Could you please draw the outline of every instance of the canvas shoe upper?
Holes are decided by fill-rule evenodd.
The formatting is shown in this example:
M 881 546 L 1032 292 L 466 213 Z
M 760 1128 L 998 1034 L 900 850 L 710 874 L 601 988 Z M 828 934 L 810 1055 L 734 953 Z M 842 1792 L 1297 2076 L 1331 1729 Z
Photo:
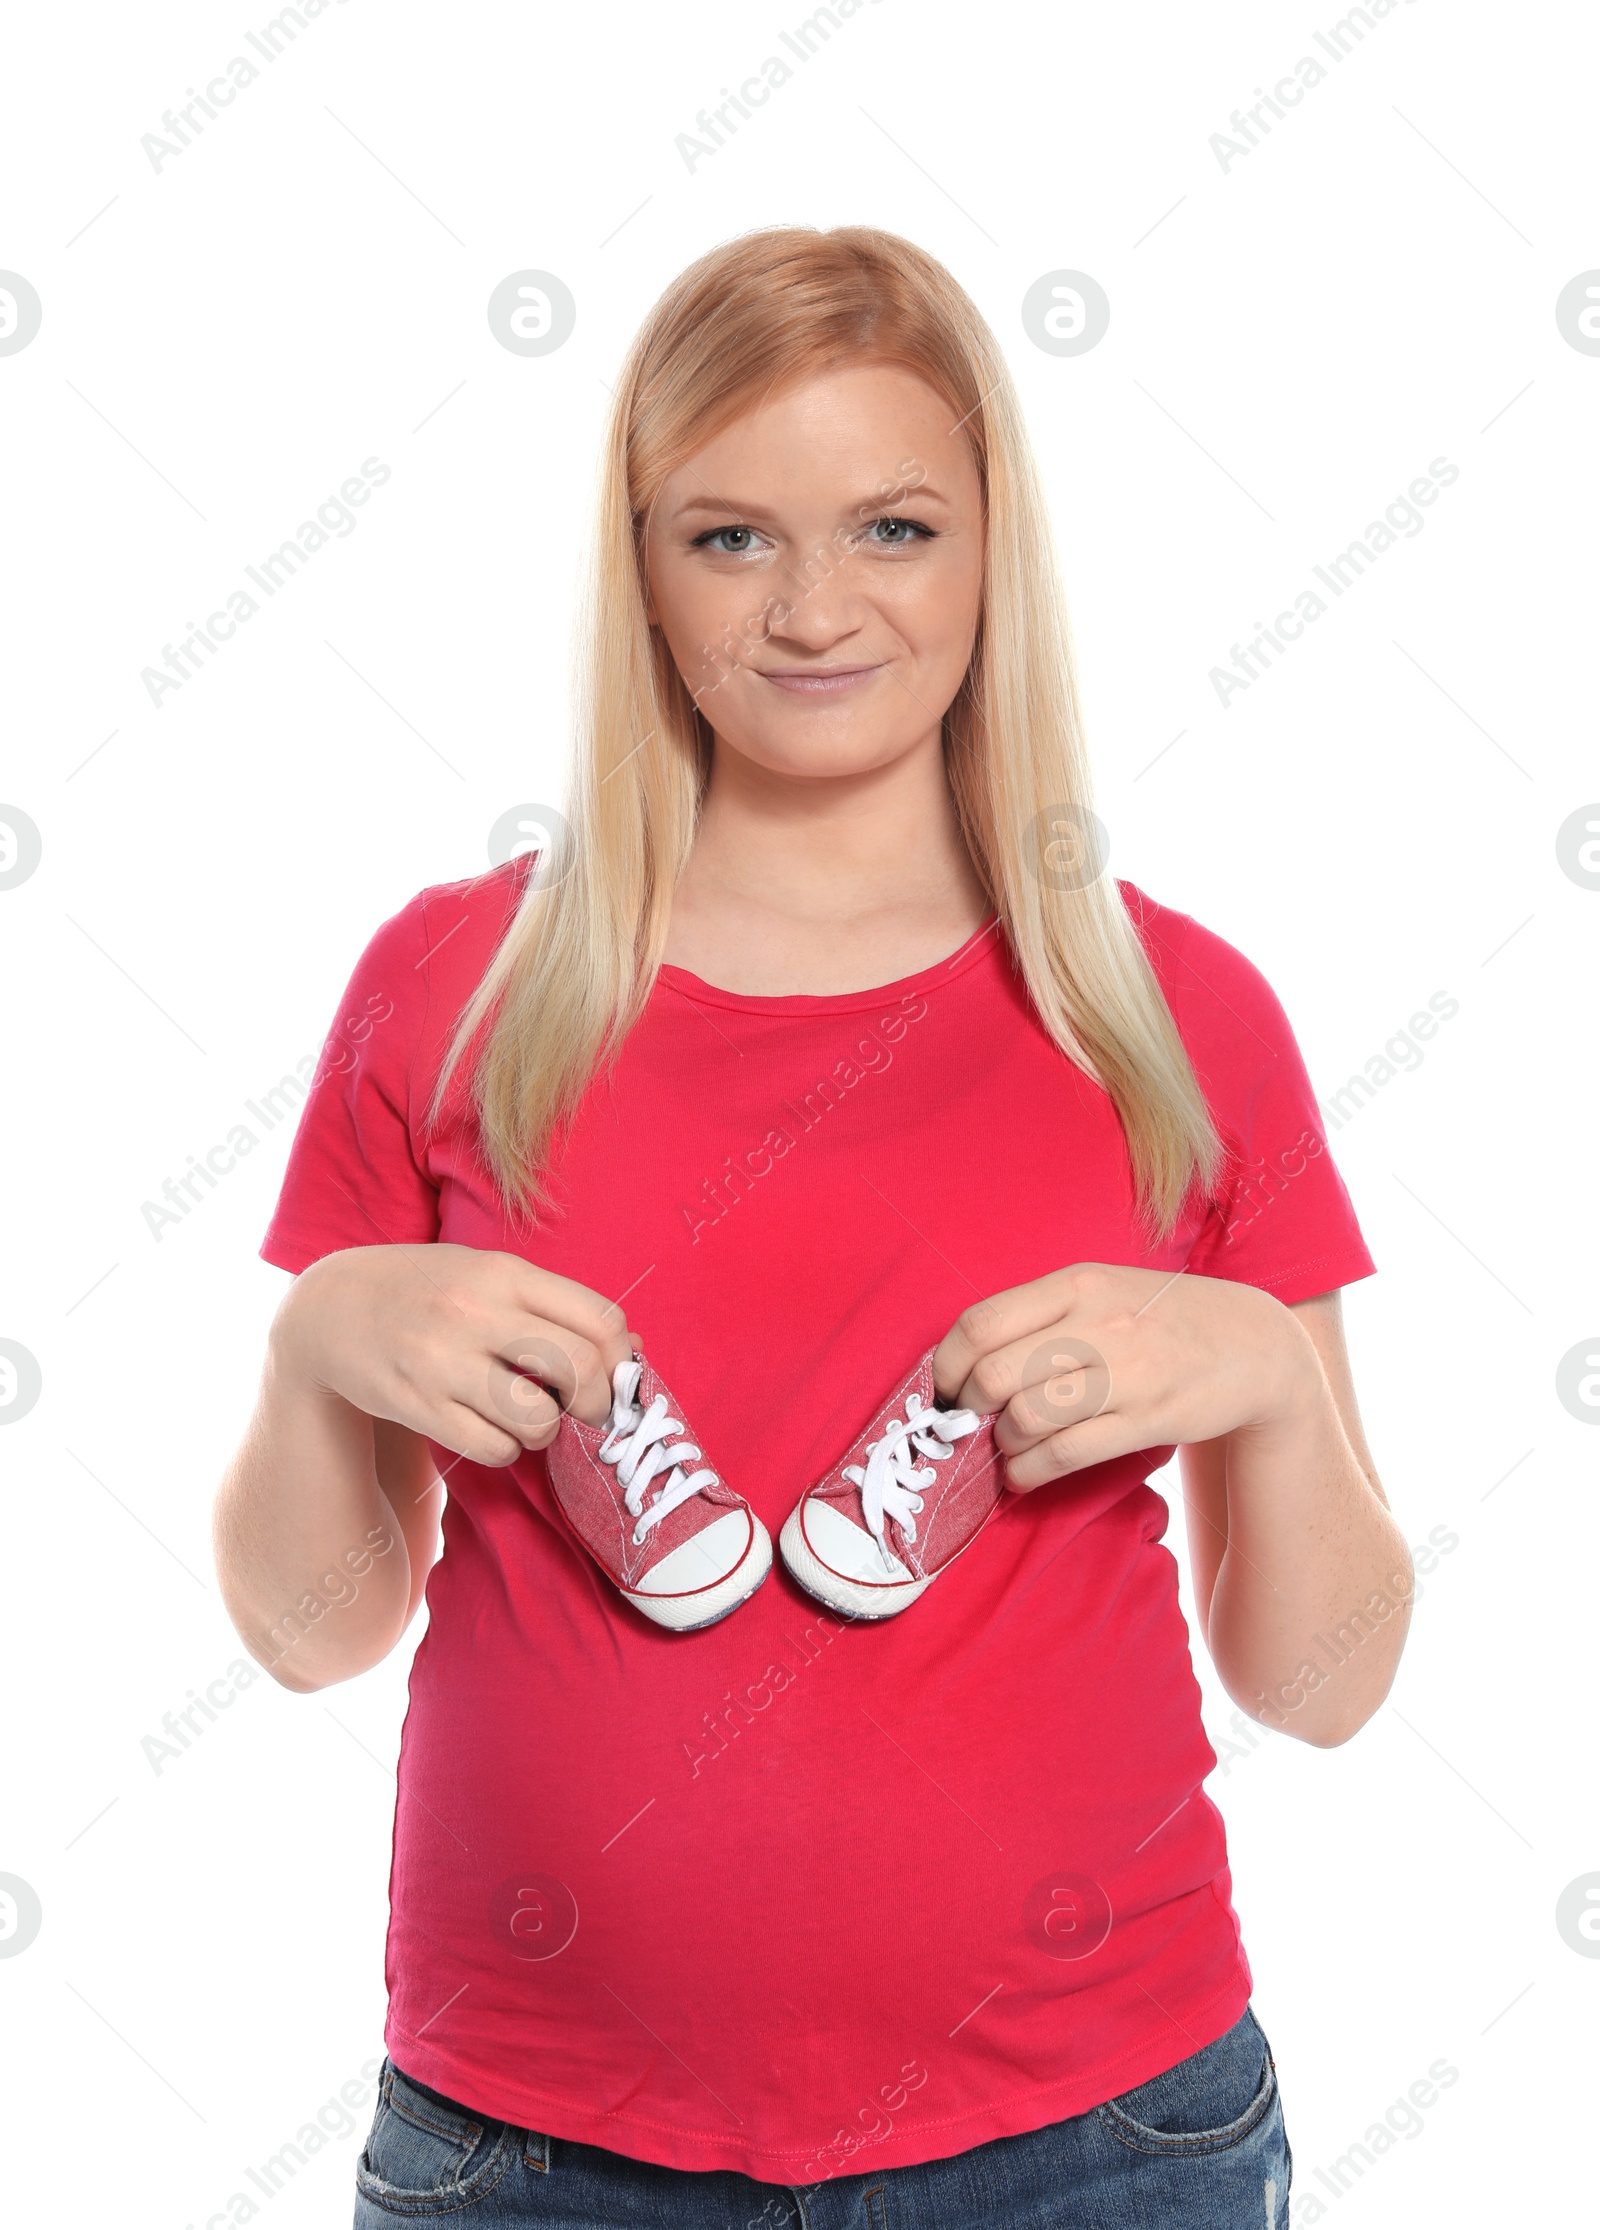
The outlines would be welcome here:
M 591 1426 L 567 1411 L 546 1456 L 553 1492 L 583 1545 L 629 1602 L 657 1623 L 675 1631 L 693 1631 L 728 1615 L 761 1584 L 771 1567 L 771 1539 L 744 1499 L 703 1462 L 701 1447 L 687 1435 L 682 1411 L 647 1361 L 637 1353 L 613 1372 L 613 1406 L 605 1425 Z
M 993 1437 L 993 1418 L 942 1404 L 933 1386 L 931 1349 L 889 1398 L 838 1466 L 804 1495 L 781 1530 L 779 1548 L 791 1573 L 807 1591 L 843 1614 L 868 1620 L 892 1616 L 914 1602 L 992 1517 L 1005 1495 L 1004 1458 Z

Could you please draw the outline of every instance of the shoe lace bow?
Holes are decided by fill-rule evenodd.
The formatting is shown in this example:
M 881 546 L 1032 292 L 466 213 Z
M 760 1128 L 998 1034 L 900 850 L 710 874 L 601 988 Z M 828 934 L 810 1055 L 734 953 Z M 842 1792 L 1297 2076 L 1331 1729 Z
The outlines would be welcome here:
M 915 1391 L 908 1396 L 906 1419 L 891 1419 L 881 1439 L 867 1443 L 865 1465 L 845 1466 L 842 1476 L 860 1488 L 863 1514 L 886 1559 L 885 1522 L 890 1517 L 900 1525 L 908 1542 L 916 1542 L 916 1517 L 923 1508 L 922 1490 L 937 1480 L 935 1464 L 951 1454 L 954 1443 L 978 1430 L 982 1420 L 976 1413 L 963 1409 L 942 1410 L 929 1407 Z M 932 1460 L 920 1465 L 914 1463 L 910 1450 Z
M 720 1477 L 712 1468 L 684 1468 L 702 1456 L 702 1449 L 685 1439 L 668 1446 L 672 1436 L 683 1431 L 683 1421 L 670 1415 L 667 1397 L 658 1393 L 647 1407 L 640 1408 L 636 1397 L 642 1373 L 642 1362 L 637 1357 L 618 1365 L 613 1375 L 614 1400 L 607 1434 L 597 1452 L 600 1460 L 615 1467 L 629 1513 L 636 1519 L 632 1537 L 636 1546 L 675 1509 Z M 661 1481 L 647 1507 L 645 1493 L 657 1478 Z

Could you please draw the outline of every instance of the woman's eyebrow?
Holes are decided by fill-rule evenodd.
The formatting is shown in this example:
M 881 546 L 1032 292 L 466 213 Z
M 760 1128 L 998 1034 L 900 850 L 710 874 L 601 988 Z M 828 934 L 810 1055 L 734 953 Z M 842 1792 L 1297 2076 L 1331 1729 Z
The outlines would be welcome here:
M 742 504 L 735 499 L 725 498 L 713 492 L 693 495 L 674 507 L 677 516 L 684 516 L 695 513 L 704 513 L 735 517 L 742 520 L 747 518 L 771 520 L 777 516 L 775 512 L 760 504 Z
M 713 492 L 703 492 L 689 497 L 674 507 L 674 515 L 680 518 L 699 513 L 759 522 L 775 520 L 780 514 L 768 506 L 724 497 Z M 933 502 L 944 504 L 949 500 L 926 480 L 911 486 L 897 482 L 892 484 L 888 494 L 875 490 L 856 504 L 843 506 L 841 516 L 874 516 L 908 502 Z

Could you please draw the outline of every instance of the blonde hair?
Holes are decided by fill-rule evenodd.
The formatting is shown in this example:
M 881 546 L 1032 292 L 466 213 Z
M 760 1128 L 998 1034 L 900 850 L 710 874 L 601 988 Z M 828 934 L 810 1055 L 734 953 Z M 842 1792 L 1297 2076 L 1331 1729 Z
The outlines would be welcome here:
M 471 1079 L 482 1155 L 508 1206 L 530 1215 L 549 1202 L 540 1176 L 600 1064 L 612 1065 L 647 1003 L 664 950 L 675 884 L 687 860 L 711 763 L 712 730 L 645 614 L 644 535 L 654 501 L 669 474 L 763 395 L 846 362 L 890 362 L 915 370 L 941 397 L 970 442 L 982 482 L 987 535 L 981 616 L 969 673 L 944 719 L 946 769 L 964 838 L 1043 1026 L 1060 1050 L 1109 1094 L 1124 1128 L 1139 1211 L 1153 1238 L 1170 1235 L 1196 1176 L 1209 1193 L 1224 1152 L 1195 1075 L 1118 887 L 1092 857 L 1080 874 L 1055 874 L 1050 853 L 1061 832 L 1092 829 L 1090 773 L 1080 725 L 1071 644 L 1046 507 L 1017 397 L 996 340 L 974 304 L 940 263 L 904 239 L 869 227 L 758 230 L 705 254 L 669 286 L 636 335 L 617 382 L 606 442 L 588 603 L 579 750 L 568 806 L 571 849 L 547 848 L 529 877 L 516 916 L 459 1021 L 429 1110 L 438 1119 L 451 1077 L 482 1028 Z

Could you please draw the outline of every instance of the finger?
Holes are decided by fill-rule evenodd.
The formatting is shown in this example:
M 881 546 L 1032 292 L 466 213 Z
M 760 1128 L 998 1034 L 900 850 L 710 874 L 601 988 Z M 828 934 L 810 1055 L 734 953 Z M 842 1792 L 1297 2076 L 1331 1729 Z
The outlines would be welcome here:
M 1111 1411 L 1052 1434 L 1010 1459 L 1006 1467 L 1006 1484 L 1017 1492 L 1028 1492 L 1052 1480 L 1132 1452 L 1143 1444 L 1121 1413 Z
M 489 1467 L 503 1467 L 515 1461 L 524 1453 L 523 1444 L 508 1428 L 484 1416 L 469 1404 L 447 1399 L 440 1406 L 434 1423 L 425 1428 L 428 1438 L 466 1460 Z
M 988 1415 L 1011 1410 L 1014 1427 L 1024 1439 L 1078 1420 L 1104 1406 L 1110 1390 L 1110 1371 L 1103 1352 L 1091 1341 L 1070 1332 L 1058 1321 L 1025 1337 L 998 1345 L 976 1359 L 965 1378 L 949 1396 L 960 1406 Z
M 1110 1368 L 1103 1354 L 1092 1344 L 1057 1329 L 1045 1341 L 1028 1345 L 1024 1353 L 1008 1349 L 981 1368 L 992 1369 L 998 1392 L 1014 1382 L 1016 1388 L 996 1417 L 994 1428 L 997 1443 L 1009 1456 L 1105 1412 L 1115 1392 Z
M 571 1384 L 568 1359 L 549 1343 L 537 1343 L 537 1353 L 527 1343 L 515 1342 L 506 1356 L 497 1354 L 490 1358 L 480 1399 L 485 1414 L 516 1437 L 522 1447 L 530 1452 L 547 1448 L 558 1435 L 564 1408 L 568 1406 L 551 1387 L 557 1374 L 545 1359 L 545 1351 L 559 1356 Z
M 516 1275 L 511 1295 L 515 1308 L 588 1342 L 598 1353 L 607 1382 L 618 1364 L 630 1358 L 632 1345 L 626 1318 L 619 1304 L 594 1289 L 553 1272 L 542 1270 L 518 1257 L 507 1257 L 515 1266 Z
M 937 1390 L 947 1399 L 956 1398 L 961 1406 L 973 1407 L 974 1374 L 983 1359 L 1006 1346 L 1034 1339 L 1061 1319 L 1070 1303 L 1075 1265 L 974 1303 L 964 1311 L 934 1353 L 933 1374 Z
M 547 1445 L 555 1430 L 550 1425 L 550 1409 L 554 1408 L 556 1428 L 562 1411 L 569 1410 L 591 1424 L 603 1422 L 612 1407 L 611 1372 L 602 1353 L 589 1339 L 544 1316 L 529 1316 L 512 1325 L 497 1342 L 487 1361 L 488 1414 L 518 1431 L 526 1419 L 541 1436 L 537 1445 Z M 458 1398 L 477 1401 L 480 1389 L 456 1387 Z

